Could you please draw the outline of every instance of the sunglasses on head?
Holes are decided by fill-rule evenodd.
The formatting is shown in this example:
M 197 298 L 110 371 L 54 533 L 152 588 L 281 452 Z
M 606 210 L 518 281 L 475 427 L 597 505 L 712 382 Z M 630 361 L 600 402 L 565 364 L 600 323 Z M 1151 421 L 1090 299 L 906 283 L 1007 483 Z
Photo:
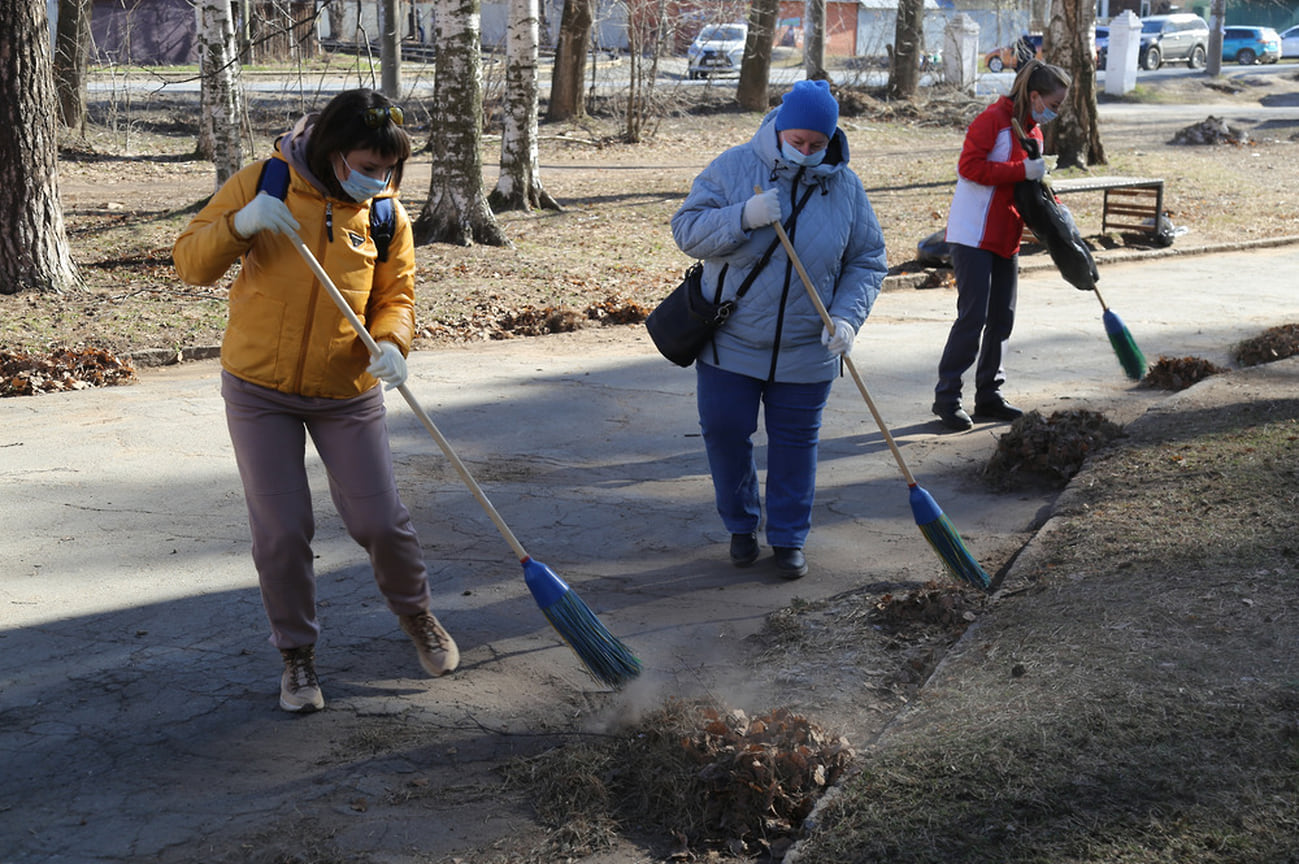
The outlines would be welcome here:
M 383 107 L 375 107 L 367 109 L 363 115 L 367 127 L 374 129 L 382 128 L 389 120 L 398 127 L 404 126 L 404 113 L 401 108 L 395 105 Z

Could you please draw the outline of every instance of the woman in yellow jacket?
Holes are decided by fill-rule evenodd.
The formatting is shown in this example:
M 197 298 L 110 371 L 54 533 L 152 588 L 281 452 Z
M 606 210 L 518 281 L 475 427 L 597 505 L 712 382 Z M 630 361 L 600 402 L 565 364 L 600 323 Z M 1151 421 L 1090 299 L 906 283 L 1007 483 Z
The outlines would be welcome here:
M 339 93 L 319 115 L 308 115 L 278 141 L 272 159 L 249 165 L 225 183 L 178 238 L 173 249 L 177 272 L 189 284 L 211 284 L 242 260 L 229 294 L 229 320 L 222 346 L 222 387 L 228 426 L 249 510 L 253 557 L 273 643 L 284 657 L 279 706 L 287 711 L 312 711 L 324 704 L 314 665 L 314 647 L 319 634 L 311 544 L 315 526 L 305 466 L 305 441 L 308 434 L 327 469 L 332 499 L 350 535 L 368 552 L 377 586 L 415 644 L 422 667 L 433 677 L 455 670 L 460 658 L 456 644 L 429 610 L 431 596 L 420 543 L 395 486 L 380 380 L 390 388 L 403 384 L 413 330 L 414 252 L 409 216 L 394 198 L 395 228 L 385 256 L 371 235 L 370 207 L 375 196 L 396 195 L 411 146 L 400 109 L 375 91 L 361 89 Z M 289 233 L 296 232 L 312 250 L 382 350 L 374 360 L 292 244 Z M 287 163 L 288 186 L 282 197 L 259 188 L 264 169 L 276 159 Z

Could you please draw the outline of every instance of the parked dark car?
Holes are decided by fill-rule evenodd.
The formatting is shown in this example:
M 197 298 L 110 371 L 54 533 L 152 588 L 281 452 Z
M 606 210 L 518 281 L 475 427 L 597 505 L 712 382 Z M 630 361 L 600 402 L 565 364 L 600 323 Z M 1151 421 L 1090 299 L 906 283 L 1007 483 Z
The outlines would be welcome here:
M 1140 67 L 1146 70 L 1157 70 L 1164 62 L 1186 62 L 1191 69 L 1201 68 L 1206 64 L 1209 29 L 1207 22 L 1200 16 L 1188 13 L 1149 16 L 1143 19 L 1138 60 Z
M 1225 26 L 1224 33 L 1222 59 L 1226 61 L 1235 61 L 1241 65 L 1251 65 L 1255 63 L 1274 63 L 1279 61 L 1282 55 L 1280 35 L 1272 27 L 1241 25 Z

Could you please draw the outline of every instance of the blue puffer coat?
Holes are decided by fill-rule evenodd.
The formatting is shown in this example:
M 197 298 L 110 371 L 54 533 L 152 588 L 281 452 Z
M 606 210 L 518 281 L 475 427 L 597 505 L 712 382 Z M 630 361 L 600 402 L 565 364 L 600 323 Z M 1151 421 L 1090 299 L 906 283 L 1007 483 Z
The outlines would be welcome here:
M 781 158 L 773 110 L 766 116 L 751 141 L 724 151 L 695 179 L 688 197 L 670 221 L 674 238 L 682 252 L 704 261 L 704 295 L 713 300 L 720 279 L 723 299 L 734 297 L 743 280 L 777 235 L 770 225 L 746 232 L 740 220 L 745 202 L 754 194 L 754 186 L 779 188 L 784 223 L 809 185 L 816 187 L 799 215 L 792 236 L 797 254 L 832 317 L 842 319 L 859 328 L 867 317 L 887 270 L 882 232 L 859 178 L 848 166 L 848 144 L 842 130 L 835 131 L 822 164 L 804 169 Z M 820 342 L 823 323 L 782 246 L 778 249 L 698 361 L 761 380 L 802 383 L 832 380 L 839 372 L 839 362 Z

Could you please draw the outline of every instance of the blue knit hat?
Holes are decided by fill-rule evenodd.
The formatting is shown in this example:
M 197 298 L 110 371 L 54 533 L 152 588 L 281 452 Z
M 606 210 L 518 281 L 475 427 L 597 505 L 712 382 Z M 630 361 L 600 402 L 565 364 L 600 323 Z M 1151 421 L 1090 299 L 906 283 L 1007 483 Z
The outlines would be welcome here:
M 806 129 L 824 134 L 828 138 L 833 137 L 837 126 L 839 107 L 829 88 L 828 82 L 824 80 L 806 80 L 797 82 L 789 92 L 785 94 L 775 120 L 777 132 L 795 129 Z

